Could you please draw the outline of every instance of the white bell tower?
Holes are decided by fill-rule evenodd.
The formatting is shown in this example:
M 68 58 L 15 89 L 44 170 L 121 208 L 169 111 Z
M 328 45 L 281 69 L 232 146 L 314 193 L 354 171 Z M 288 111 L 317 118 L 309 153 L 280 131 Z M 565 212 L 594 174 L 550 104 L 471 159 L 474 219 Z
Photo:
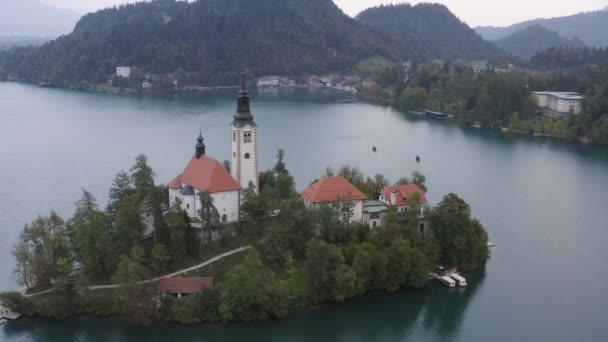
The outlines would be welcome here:
M 250 99 L 247 91 L 245 73 L 241 72 L 241 87 L 239 92 L 237 109 L 232 126 L 232 153 L 231 174 L 234 179 L 238 181 L 242 189 L 247 189 L 251 183 L 254 187 L 257 194 L 259 190 L 258 148 L 258 131 L 257 126 L 253 119 L 250 108 Z

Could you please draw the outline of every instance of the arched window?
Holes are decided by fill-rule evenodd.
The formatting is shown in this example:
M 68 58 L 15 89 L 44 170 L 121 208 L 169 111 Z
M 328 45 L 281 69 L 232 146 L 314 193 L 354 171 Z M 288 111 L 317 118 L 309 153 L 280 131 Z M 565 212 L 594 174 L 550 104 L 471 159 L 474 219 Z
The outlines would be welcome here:
M 246 153 L 244 157 L 246 159 L 250 159 L 250 153 Z
M 226 214 L 224 214 L 221 219 L 222 221 L 222 223 L 226 223 L 228 218 Z

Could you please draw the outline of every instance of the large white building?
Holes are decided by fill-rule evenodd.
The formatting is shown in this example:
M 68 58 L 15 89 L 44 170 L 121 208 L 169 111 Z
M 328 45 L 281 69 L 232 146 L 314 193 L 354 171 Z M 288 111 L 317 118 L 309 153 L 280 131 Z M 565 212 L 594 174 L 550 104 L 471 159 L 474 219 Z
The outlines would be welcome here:
M 238 99 L 238 105 L 232 126 L 232 175 L 225 169 L 219 161 L 206 155 L 206 148 L 202 135 L 198 137 L 194 155 L 182 173 L 180 174 L 168 184 L 170 204 L 172 208 L 178 203 L 188 214 L 192 218 L 199 218 L 200 203 L 199 196 L 200 192 L 209 192 L 220 217 L 222 223 L 230 223 L 239 221 L 240 194 L 241 190 L 253 184 L 257 192 L 258 186 L 258 167 L 257 126 L 254 121 L 251 112 L 244 74 L 242 74 L 241 87 Z
M 538 105 L 543 108 L 556 113 L 563 114 L 567 114 L 571 112 L 574 114 L 580 113 L 581 109 L 581 105 L 583 98 L 579 93 L 573 92 L 560 92 L 538 91 L 532 93 L 538 100 Z
M 130 77 L 131 69 L 130 67 L 124 66 L 120 66 L 116 68 L 116 75 L 121 77 L 128 78 Z

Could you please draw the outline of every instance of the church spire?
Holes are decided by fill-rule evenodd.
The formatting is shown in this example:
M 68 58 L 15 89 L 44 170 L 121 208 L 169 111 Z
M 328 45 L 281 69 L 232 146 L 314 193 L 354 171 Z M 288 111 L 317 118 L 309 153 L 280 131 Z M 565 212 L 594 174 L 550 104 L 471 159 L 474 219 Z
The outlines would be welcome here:
M 237 127 L 242 127 L 248 124 L 255 127 L 255 121 L 254 123 L 250 107 L 250 98 L 248 94 L 247 87 L 247 83 L 245 71 L 243 70 L 241 73 L 241 77 L 240 88 L 237 105 L 237 110 L 234 119 L 233 125 Z
M 197 144 L 195 145 L 196 153 L 196 158 L 199 159 L 200 159 L 202 155 L 205 155 L 206 151 L 206 147 L 204 143 L 204 140 L 202 136 L 202 131 L 199 131 L 199 136 L 197 139 Z

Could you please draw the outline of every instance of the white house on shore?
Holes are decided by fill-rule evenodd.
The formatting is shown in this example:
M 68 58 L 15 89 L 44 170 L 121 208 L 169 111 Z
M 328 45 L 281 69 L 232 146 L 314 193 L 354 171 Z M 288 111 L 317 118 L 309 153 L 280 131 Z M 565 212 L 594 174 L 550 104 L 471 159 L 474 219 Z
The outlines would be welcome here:
M 323 203 L 332 204 L 336 204 L 340 206 L 340 210 L 344 210 L 343 218 L 355 223 L 359 223 L 363 222 L 363 208 L 364 202 L 367 198 L 363 193 L 347 180 L 343 177 L 340 176 L 336 177 L 326 177 L 316 182 L 304 190 L 301 195 L 306 205 L 310 207 L 317 207 Z M 351 205 L 346 206 L 347 202 Z
M 120 77 L 129 78 L 130 76 L 131 71 L 131 67 L 124 66 L 120 66 L 116 68 L 116 75 Z
M 581 105 L 583 98 L 581 94 L 574 92 L 560 92 L 538 91 L 531 93 L 537 98 L 539 107 L 549 111 L 547 112 L 553 116 L 560 116 L 560 114 L 566 114 L 570 113 L 577 114 L 581 112 Z
M 239 221 L 240 198 L 241 190 L 252 184 L 257 192 L 258 186 L 258 165 L 257 126 L 254 121 L 250 108 L 249 98 L 246 88 L 245 75 L 241 74 L 241 88 L 238 99 L 238 106 L 232 125 L 232 159 L 231 174 L 223 167 L 219 161 L 206 155 L 206 146 L 200 133 L 195 148 L 195 153 L 182 173 L 177 176 L 168 184 L 171 209 L 178 203 L 188 214 L 192 218 L 199 218 L 200 203 L 199 196 L 200 192 L 209 192 L 220 217 L 222 223 L 231 223 Z

